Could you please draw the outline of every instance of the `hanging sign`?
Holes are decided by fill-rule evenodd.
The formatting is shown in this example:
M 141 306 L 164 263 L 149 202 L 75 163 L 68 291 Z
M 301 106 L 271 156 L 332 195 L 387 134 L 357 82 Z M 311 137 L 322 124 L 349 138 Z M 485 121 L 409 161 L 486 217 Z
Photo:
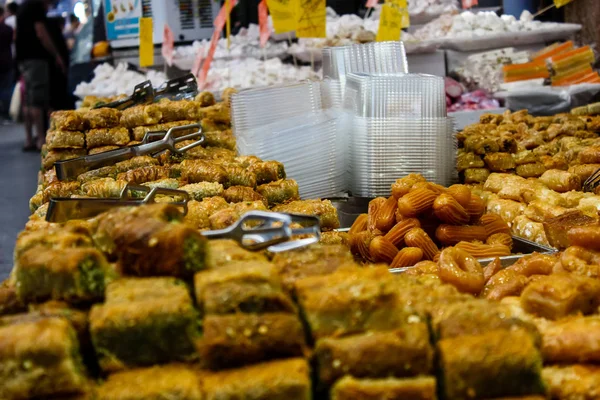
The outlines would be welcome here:
M 140 18 L 139 25 L 139 61 L 140 67 L 146 67 L 154 65 L 154 53 L 153 30 L 153 22 L 152 18 Z
M 400 40 L 401 34 L 401 30 L 402 16 L 400 11 L 394 6 L 390 4 L 385 4 L 382 6 L 378 31 L 376 38 L 377 42 L 386 41 L 396 41 Z
M 163 57 L 169 66 L 172 66 L 174 47 L 174 34 L 168 25 L 165 22 L 163 32 L 163 39 L 161 51 Z
M 301 38 L 326 38 L 326 0 L 296 0 L 296 37 Z
M 270 35 L 270 32 L 268 24 L 268 12 L 266 0 L 262 0 L 258 6 L 259 31 L 260 45 L 263 49 L 265 47 Z
M 273 21 L 274 32 L 278 34 L 293 31 L 296 29 L 295 7 L 295 0 L 267 0 L 267 6 Z

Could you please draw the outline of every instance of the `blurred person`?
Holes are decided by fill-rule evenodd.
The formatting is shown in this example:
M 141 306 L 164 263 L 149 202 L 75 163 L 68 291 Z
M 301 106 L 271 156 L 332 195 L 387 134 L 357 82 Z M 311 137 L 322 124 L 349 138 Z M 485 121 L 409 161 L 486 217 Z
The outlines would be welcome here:
M 69 25 L 65 31 L 64 36 L 65 37 L 68 50 L 70 51 L 74 48 L 76 40 L 76 36 L 77 36 L 81 28 L 81 24 L 79 19 L 75 14 L 70 14 L 69 19 Z
M 5 117 L 8 113 L 8 109 L 10 104 L 12 92 L 14 87 L 14 63 L 12 49 L 14 33 L 12 28 L 5 23 L 5 11 L 3 7 L 0 7 L 0 118 Z
M 67 78 L 68 72 L 64 73 L 58 65 L 49 60 L 50 92 L 51 94 L 48 105 L 48 112 L 74 108 L 74 103 L 72 102 L 67 90 L 68 82 Z M 55 45 L 64 65 L 69 65 L 69 49 L 63 33 L 65 27 L 66 21 L 61 15 L 56 17 L 48 18 L 47 27 L 51 39 Z
M 48 20 L 46 15 L 50 4 L 50 0 L 26 0 L 21 6 L 17 16 L 16 43 L 16 59 L 25 84 L 25 102 L 23 107 L 26 137 L 23 151 L 40 150 L 45 141 L 45 110 L 49 109 L 50 93 L 50 63 L 57 67 L 59 71 L 66 75 L 66 66 L 56 44 L 52 39 L 47 27 Z M 33 142 L 33 128 L 35 128 L 37 146 Z
M 18 12 L 19 6 L 15 1 L 12 2 L 7 4 L 6 7 L 6 16 L 5 23 L 14 30 L 15 30 L 16 26 L 16 16 Z

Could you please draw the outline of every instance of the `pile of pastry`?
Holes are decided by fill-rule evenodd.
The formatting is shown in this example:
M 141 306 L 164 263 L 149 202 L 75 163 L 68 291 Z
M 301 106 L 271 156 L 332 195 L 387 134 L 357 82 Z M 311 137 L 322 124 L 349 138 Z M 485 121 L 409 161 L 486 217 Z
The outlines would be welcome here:
M 50 128 L 47 133 L 46 144 L 42 151 L 42 165 L 44 170 L 50 170 L 54 162 L 82 156 L 88 154 L 95 154 L 125 146 L 140 144 L 146 132 L 164 130 L 173 127 L 198 123 L 202 124 L 203 131 L 211 137 L 219 133 L 221 137 L 227 136 L 227 148 L 235 150 L 235 139 L 232 135 L 228 101 L 234 90 L 226 89 L 223 94 L 224 102 L 216 103 L 213 95 L 208 92 L 200 93 L 194 101 L 172 101 L 165 99 L 150 105 L 140 105 L 129 108 L 124 111 L 106 107 L 93 109 L 86 107 L 76 110 L 57 111 L 51 115 Z M 88 99 L 88 104 L 93 105 L 93 99 Z
M 533 255 L 504 270 L 495 262 L 484 269 L 460 247 L 444 248 L 437 263 L 426 261 L 399 276 L 389 273 L 387 266 L 357 265 L 345 246 L 321 244 L 273 256 L 246 251 L 230 240 L 205 241 L 194 229 L 187 228 L 171 205 L 151 205 L 115 210 L 90 221 L 73 222 L 41 231 L 23 232 L 17 244 L 17 263 L 11 279 L 0 286 L 0 397 L 8 399 L 39 398 L 146 399 L 291 399 L 330 398 L 340 400 L 364 398 L 387 399 L 492 399 L 505 398 L 542 399 L 573 399 L 595 392 L 600 376 L 596 346 L 600 284 L 580 271 L 557 270 L 569 262 L 557 256 Z M 469 282 L 479 273 L 487 286 L 475 298 Z
M 396 181 L 391 188 L 391 196 L 387 198 L 376 198 L 369 203 L 368 214 L 363 214 L 358 217 L 349 232 L 348 242 L 353 253 L 366 261 L 387 263 L 393 268 L 398 268 L 412 266 L 423 260 L 438 261 L 442 247 L 453 246 L 465 250 L 475 257 L 480 258 L 507 256 L 511 254 L 512 242 L 509 226 L 496 214 L 485 214 L 485 202 L 465 185 L 453 185 L 448 188 L 426 181 L 421 175 L 411 174 Z
M 578 176 L 583 181 L 600 167 L 600 116 L 580 116 L 572 114 L 562 114 L 546 117 L 535 117 L 528 114 L 525 109 L 514 113 L 507 111 L 503 114 L 483 114 L 479 123 L 468 126 L 458 134 L 459 149 L 457 165 L 461 178 L 465 183 L 483 183 L 492 172 L 512 173 L 526 178 L 542 176 L 546 171 L 556 169 L 568 171 Z
M 597 226 L 599 221 L 598 214 L 600 207 L 600 196 L 593 193 L 581 191 L 581 181 L 577 175 L 564 170 L 548 170 L 539 178 L 531 178 L 527 179 L 514 175 L 502 173 L 491 173 L 483 184 L 471 186 L 474 194 L 478 194 L 485 201 L 488 212 L 499 215 L 510 227 L 513 234 L 547 246 L 563 249 L 572 244 L 567 237 L 568 230 L 573 227 L 580 226 Z

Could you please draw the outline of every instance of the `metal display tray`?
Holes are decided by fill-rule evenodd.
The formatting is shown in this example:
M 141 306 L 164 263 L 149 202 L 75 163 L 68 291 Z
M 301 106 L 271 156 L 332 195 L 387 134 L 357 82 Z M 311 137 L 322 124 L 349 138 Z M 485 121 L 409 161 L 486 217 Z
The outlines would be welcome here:
M 538 244 L 534 242 L 513 235 L 513 251 L 515 254 L 509 256 L 499 257 L 502 265 L 505 268 L 514 264 L 520 259 L 535 252 L 543 254 L 552 254 L 558 251 L 556 249 Z M 400 274 L 408 270 L 413 267 L 403 267 L 401 268 L 391 268 L 389 272 L 396 274 Z M 484 258 L 478 260 L 482 266 L 485 266 L 493 261 L 496 258 Z

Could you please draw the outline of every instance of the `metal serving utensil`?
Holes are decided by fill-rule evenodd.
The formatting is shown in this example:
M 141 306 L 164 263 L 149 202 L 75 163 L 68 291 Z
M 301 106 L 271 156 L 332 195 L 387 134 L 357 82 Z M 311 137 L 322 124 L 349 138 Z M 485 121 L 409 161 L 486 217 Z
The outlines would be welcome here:
M 159 100 L 163 98 L 168 98 L 172 100 L 176 100 L 187 99 L 196 96 L 198 93 L 198 87 L 196 79 L 192 72 L 185 75 L 165 82 L 159 88 L 155 89 L 154 100 Z
M 221 239 L 226 238 L 236 240 L 242 247 L 253 251 L 265 249 L 274 253 L 292 250 L 307 246 L 320 241 L 320 222 L 318 217 L 292 214 L 260 211 L 248 211 L 234 224 L 224 229 L 200 232 L 209 239 Z M 303 224 L 302 228 L 293 228 L 292 224 Z M 300 235 L 309 237 L 293 239 Z
M 209 239 L 233 239 L 246 249 L 253 251 L 266 249 L 275 253 L 301 248 L 320 241 L 320 222 L 319 217 L 261 211 L 256 210 L 248 212 L 232 225 L 224 229 L 200 232 Z M 168 195 L 175 199 L 168 203 L 180 207 L 184 216 L 188 209 L 189 194 L 184 191 L 174 189 L 154 188 L 132 184 L 128 184 L 121 192 L 120 197 L 110 198 L 54 198 L 50 200 L 49 206 L 46 216 L 48 222 L 60 223 L 73 219 L 88 219 L 117 207 L 132 206 L 154 203 L 157 195 Z M 146 194 L 142 199 L 134 195 L 137 191 Z M 292 224 L 301 224 L 302 228 L 292 228 Z M 301 238 L 293 239 L 298 236 L 305 236 Z
M 148 80 L 138 84 L 134 88 L 132 95 L 109 103 L 104 104 L 100 104 L 92 108 L 100 108 L 114 108 L 119 110 L 123 110 L 138 104 L 142 104 L 149 103 L 153 101 L 155 96 L 155 91 L 150 81 Z
M 158 88 L 154 88 L 149 80 L 147 80 L 135 86 L 132 95 L 106 104 L 100 104 L 92 108 L 115 108 L 121 110 L 140 104 L 146 104 L 164 98 L 178 100 L 195 96 L 198 92 L 197 80 L 193 74 L 189 73 L 183 76 L 166 81 Z
M 595 192 L 595 190 L 598 186 L 600 183 L 600 169 L 598 169 L 589 177 L 584 181 L 583 186 L 582 188 L 584 192 Z
M 117 207 L 130 206 L 137 206 L 145 204 L 155 203 L 155 199 L 157 195 L 162 195 L 173 196 L 175 200 L 168 203 L 181 208 L 183 215 L 187 214 L 189 197 L 188 193 L 180 190 L 161 188 L 153 188 L 129 183 L 120 193 L 120 197 L 110 198 L 51 198 L 46 216 L 47 222 L 65 222 L 72 219 L 86 219 L 94 217 L 101 213 Z M 135 192 L 141 192 L 146 195 L 142 198 L 134 195 Z
M 146 133 L 143 144 L 123 148 L 96 154 L 63 161 L 59 161 L 54 164 L 58 180 L 70 180 L 75 179 L 81 174 L 91 170 L 96 169 L 138 156 L 149 155 L 156 157 L 167 149 L 174 153 L 183 154 L 188 150 L 204 143 L 205 138 L 200 124 L 192 124 L 170 128 L 165 134 L 164 131 Z M 175 148 L 175 144 L 183 141 L 196 139 L 194 142 L 179 149 Z M 197 129 L 196 132 L 177 137 L 174 134 L 179 131 L 193 129 Z M 146 136 L 149 138 L 157 133 L 162 134 L 162 139 L 154 141 L 147 140 Z

